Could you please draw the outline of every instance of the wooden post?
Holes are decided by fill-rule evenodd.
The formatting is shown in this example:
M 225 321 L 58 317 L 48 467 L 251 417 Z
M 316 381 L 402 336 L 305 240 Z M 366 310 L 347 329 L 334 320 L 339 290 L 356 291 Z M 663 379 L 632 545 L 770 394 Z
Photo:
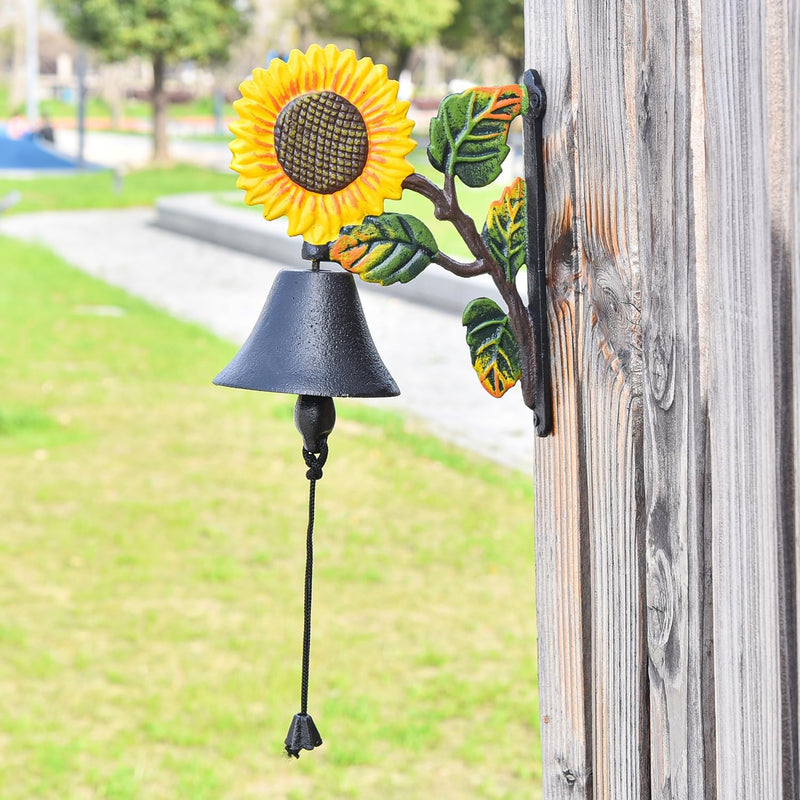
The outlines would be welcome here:
M 535 446 L 537 590 L 544 799 L 797 798 L 799 789 L 797 569 L 800 516 L 800 291 L 800 10 L 786 0 L 654 0 L 648 3 L 526 0 L 527 64 L 540 72 L 548 95 L 545 141 L 555 433 Z

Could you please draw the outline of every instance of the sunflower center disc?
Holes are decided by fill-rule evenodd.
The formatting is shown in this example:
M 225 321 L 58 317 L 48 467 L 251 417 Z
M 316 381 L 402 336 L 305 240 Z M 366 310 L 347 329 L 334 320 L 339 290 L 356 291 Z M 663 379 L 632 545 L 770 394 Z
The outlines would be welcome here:
M 344 188 L 361 175 L 367 161 L 369 145 L 366 125 L 357 107 L 338 94 L 330 91 L 306 93 L 294 99 L 282 109 L 275 122 L 274 137 L 277 158 L 288 177 L 306 190 L 322 194 L 331 194 Z

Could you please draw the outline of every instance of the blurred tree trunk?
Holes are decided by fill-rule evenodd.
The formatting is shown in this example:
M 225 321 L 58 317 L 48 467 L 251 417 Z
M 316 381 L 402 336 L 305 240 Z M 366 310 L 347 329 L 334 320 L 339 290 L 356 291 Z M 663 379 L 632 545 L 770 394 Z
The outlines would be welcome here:
M 165 67 L 164 53 L 159 53 L 153 56 L 153 76 L 152 99 L 153 123 L 153 144 L 152 161 L 156 163 L 163 163 L 169 160 L 167 132 L 167 95 L 164 87 Z
M 117 64 L 108 64 L 103 66 L 103 98 L 109 104 L 110 114 L 110 124 L 112 129 L 119 129 L 122 124 L 124 108 L 125 90 L 125 84 L 124 67 Z
M 18 0 L 17 9 L 14 15 L 13 54 L 13 64 L 9 100 L 9 113 L 15 113 L 19 106 L 23 104 L 25 99 L 25 17 L 23 0 Z

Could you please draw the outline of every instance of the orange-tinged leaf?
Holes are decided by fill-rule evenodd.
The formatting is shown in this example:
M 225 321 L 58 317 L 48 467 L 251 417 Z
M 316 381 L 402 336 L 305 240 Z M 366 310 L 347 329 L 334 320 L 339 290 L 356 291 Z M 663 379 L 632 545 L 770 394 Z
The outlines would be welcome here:
M 506 142 L 510 122 L 521 113 L 527 97 L 525 87 L 517 85 L 508 85 L 500 87 L 476 87 L 459 94 L 445 97 L 441 103 L 436 117 L 431 120 L 428 152 L 429 160 L 435 168 L 448 175 L 456 175 L 468 186 L 475 187 L 488 185 L 500 175 L 503 161 L 510 150 Z
M 413 216 L 393 213 L 386 213 L 380 216 L 367 216 L 361 224 L 344 228 L 339 237 L 330 248 L 330 258 L 357 275 L 366 281 L 389 285 L 397 282 L 406 283 L 421 273 L 438 253 L 438 248 L 432 234 L 424 224 Z
M 519 380 L 521 373 L 521 364 L 518 344 L 510 325 L 508 317 L 493 300 L 486 298 L 477 298 L 469 303 L 463 314 L 462 323 L 467 329 L 466 338 L 474 368 L 483 387 L 495 397 L 500 397 Z
M 523 86 L 515 84 L 510 84 L 499 87 L 473 87 L 470 91 L 486 96 L 490 98 L 483 119 L 492 119 L 510 122 L 521 113 L 525 91 Z
M 365 255 L 368 249 L 368 243 L 360 243 L 351 236 L 349 237 L 341 236 L 334 246 L 340 245 L 334 260 L 338 260 L 341 265 L 346 269 L 352 271 L 353 265 Z
M 511 186 L 505 188 L 499 200 L 491 203 L 483 231 L 483 236 L 494 259 L 503 270 L 508 281 L 513 282 L 519 269 L 525 265 L 527 256 L 526 182 L 521 178 L 517 178 Z

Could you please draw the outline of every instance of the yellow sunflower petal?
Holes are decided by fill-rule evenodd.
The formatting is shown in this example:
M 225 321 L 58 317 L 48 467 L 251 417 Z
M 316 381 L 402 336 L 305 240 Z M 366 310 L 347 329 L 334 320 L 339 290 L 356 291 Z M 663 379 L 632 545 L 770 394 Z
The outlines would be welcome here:
M 323 210 L 329 218 L 333 218 L 341 214 L 343 209 L 341 193 L 333 193 L 328 195 L 324 195 L 322 199 Z
M 372 120 L 385 119 L 387 115 L 387 110 L 396 104 L 395 97 L 391 97 L 393 93 L 378 90 L 375 93 L 361 99 L 357 104 L 365 120 L 370 119 Z M 405 115 L 406 111 L 401 113 Z
M 369 58 L 356 59 L 355 54 L 352 50 L 346 50 L 341 54 L 343 57 L 331 83 L 330 90 L 351 99 L 356 95 L 358 88 L 369 81 L 370 74 L 374 67 L 373 61 Z
M 398 132 L 410 132 L 414 125 L 413 121 L 406 119 L 410 104 L 406 102 L 396 102 L 384 106 L 376 105 L 360 109 L 366 123 L 377 130 L 390 130 Z
M 382 212 L 384 199 L 400 197 L 403 181 L 414 170 L 405 157 L 415 145 L 410 135 L 414 124 L 407 118 L 409 103 L 397 100 L 398 83 L 388 80 L 386 68 L 367 58 L 358 59 L 352 49 L 341 52 L 332 44 L 322 48 L 315 44 L 305 53 L 294 49 L 286 62 L 275 58 L 266 69 L 254 69 L 252 78 L 241 85 L 242 97 L 234 105 L 240 119 L 230 125 L 236 138 L 231 144 L 231 167 L 240 174 L 237 184 L 245 190 L 245 202 L 264 205 L 264 216 L 270 219 L 286 215 L 289 235 L 302 234 L 307 241 L 317 244 L 333 240 L 342 226 L 360 222 L 365 215 Z M 350 148 L 356 143 L 352 162 L 329 161 L 345 135 Z M 313 125 L 303 120 L 314 116 L 316 103 L 326 104 L 324 114 L 333 114 L 333 125 Z M 287 113 L 289 124 L 279 124 L 283 111 L 297 98 L 304 98 Z M 348 102 L 330 103 L 330 92 Z M 353 116 L 352 105 L 360 112 L 360 120 Z
M 255 205 L 259 202 L 263 202 L 264 206 L 264 216 L 270 219 L 276 219 L 285 215 L 287 212 L 291 203 L 291 197 L 289 192 L 285 191 L 287 187 L 285 183 L 276 180 L 276 184 L 285 190 L 278 192 L 274 191 L 272 186 L 263 188 L 263 191 L 266 196 L 263 201 L 257 201 L 251 204 Z
M 303 78 L 303 91 L 306 92 L 318 91 L 327 88 L 329 78 L 328 74 L 331 66 L 324 50 L 317 45 L 313 45 L 306 54 L 307 64 L 307 68 L 304 73 Z
M 289 223 L 288 232 L 290 236 L 303 234 L 313 226 L 318 213 L 317 202 L 319 195 L 305 192 L 301 188 L 294 184 L 291 192 L 292 200 L 291 206 L 287 212 L 287 218 Z

